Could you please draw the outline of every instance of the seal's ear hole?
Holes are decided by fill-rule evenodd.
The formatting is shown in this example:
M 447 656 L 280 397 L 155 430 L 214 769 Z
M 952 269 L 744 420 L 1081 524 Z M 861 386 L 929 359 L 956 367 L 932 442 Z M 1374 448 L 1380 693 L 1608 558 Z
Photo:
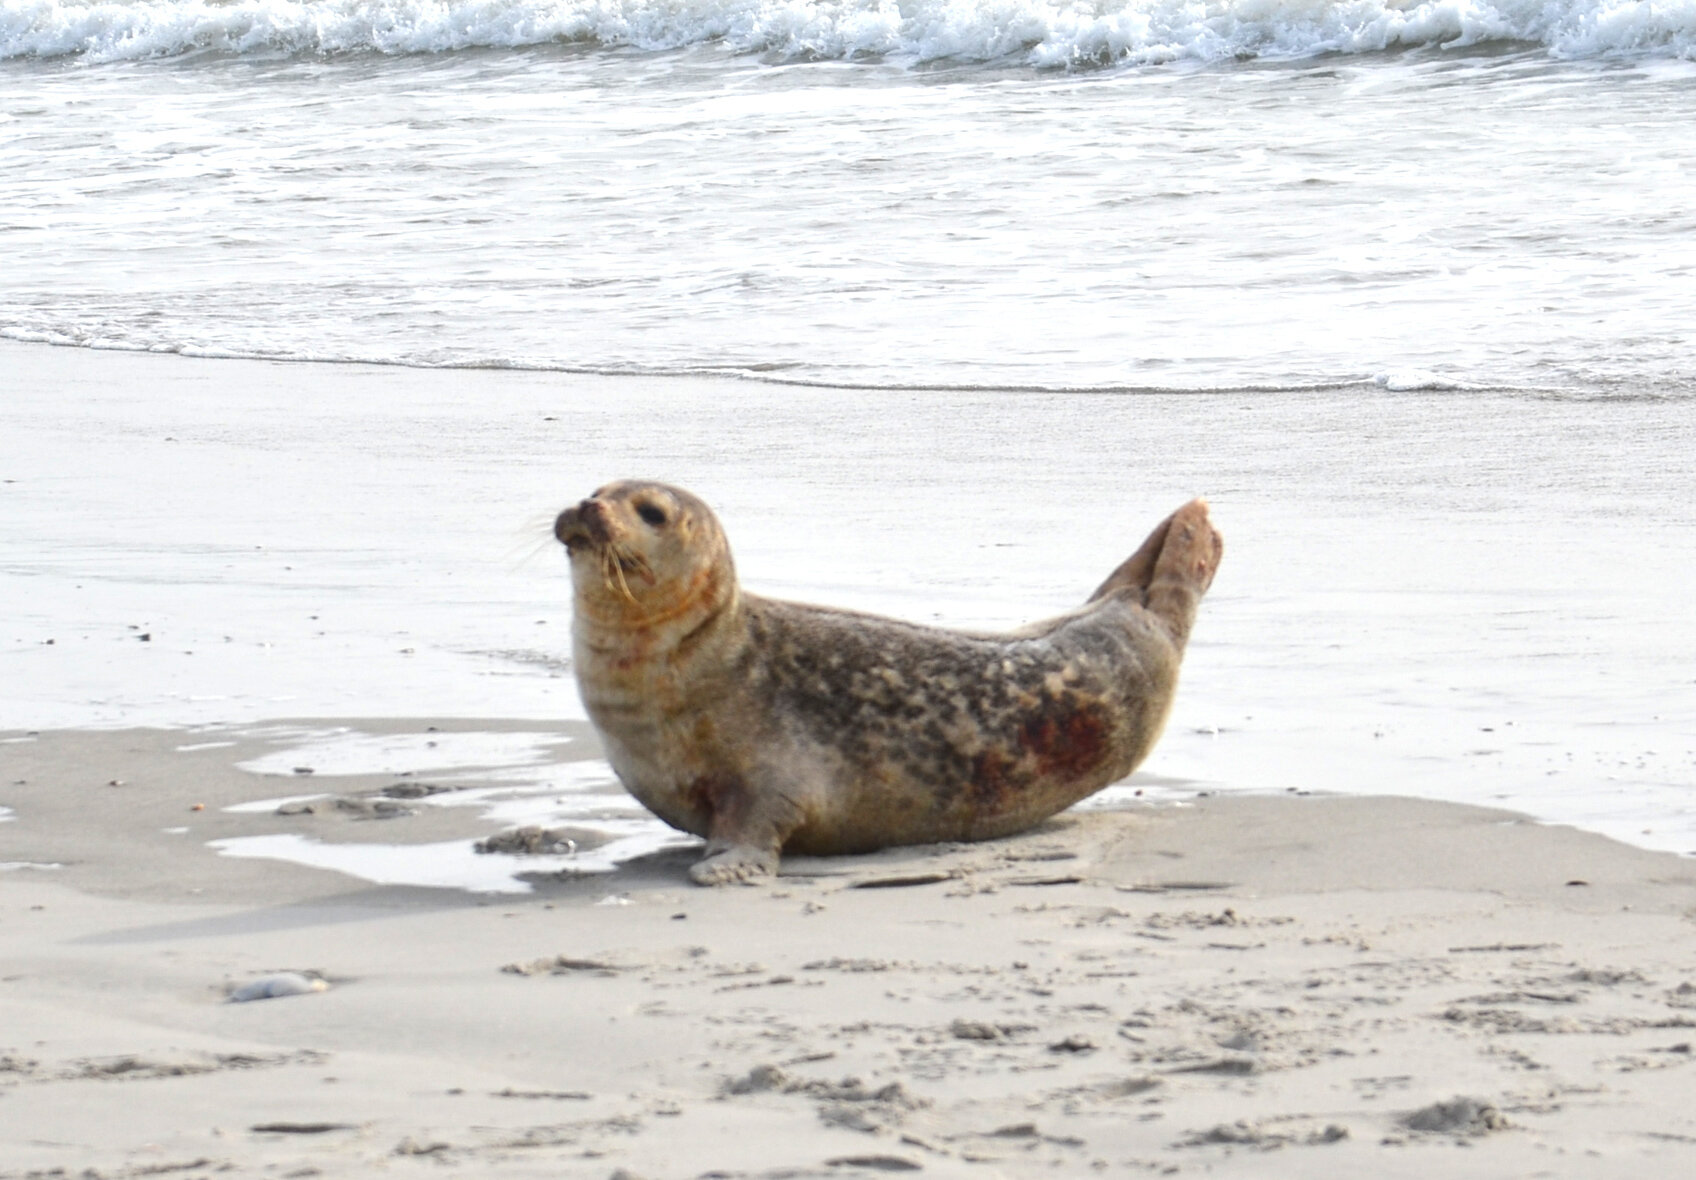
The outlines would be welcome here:
M 636 512 L 644 522 L 656 528 L 665 525 L 667 518 L 663 510 L 650 503 L 642 503 L 637 506 Z

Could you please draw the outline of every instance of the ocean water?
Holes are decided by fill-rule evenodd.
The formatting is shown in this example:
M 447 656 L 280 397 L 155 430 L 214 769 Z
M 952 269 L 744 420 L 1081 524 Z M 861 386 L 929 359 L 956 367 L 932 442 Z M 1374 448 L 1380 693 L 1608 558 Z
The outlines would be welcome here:
M 696 489 L 720 510 L 752 588 L 959 626 L 1008 627 L 1067 608 L 1183 498 L 1208 493 L 1229 547 L 1187 663 L 1177 712 L 1140 788 L 1392 792 L 1504 806 L 1672 851 L 1696 852 L 1696 621 L 1686 603 L 1696 548 L 1696 184 L 1696 3 L 1096 0 L 428 2 L 0 0 L 0 341 L 0 726 L 255 723 L 278 717 L 571 717 L 564 573 L 545 533 L 552 512 L 613 476 L 657 475 Z M 135 349 L 133 391 L 98 365 L 38 359 Z M 229 357 L 383 365 L 245 365 Z
M 191 353 L 633 373 L 727 372 L 828 385 L 1130 390 L 1409 386 L 1690 394 L 1689 325 L 1696 320 L 1696 4 L 1591 0 L 1399 3 L 1376 0 L 846 0 L 230 0 L 0 0 L 0 334 L 20 340 Z

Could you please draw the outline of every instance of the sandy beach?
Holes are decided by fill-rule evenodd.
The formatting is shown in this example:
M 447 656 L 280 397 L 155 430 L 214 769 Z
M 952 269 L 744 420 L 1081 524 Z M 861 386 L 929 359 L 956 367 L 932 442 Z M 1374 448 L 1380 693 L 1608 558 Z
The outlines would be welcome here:
M 1696 3 L 1353 0 L 0 0 L 0 1180 L 368 1180 L 795 1180 L 886 1176 L 1650 1180 L 1696 1176 L 1696 342 L 1696 212 L 1689 193 Z M 1135 773 L 1017 837 L 783 862 L 759 885 L 693 886 L 701 845 L 641 809 L 615 776 L 575 684 L 571 574 L 554 521 L 598 487 L 628 478 L 687 488 L 720 519 L 746 591 L 961 630 L 1005 632 L 1073 611 L 1176 508 L 1202 497 L 1226 547 L 1187 646 L 1167 728 Z M 1010 778 L 938 711 L 844 703 L 841 634 L 796 656 L 821 715 L 926 722 L 885 744 L 996 792 Z M 775 755 L 767 737 L 686 781 L 727 816 L 750 766 L 789 803 L 847 742 L 829 720 L 823 745 Z M 1016 728 L 1036 761 L 1087 768 L 1105 727 L 1071 708 Z M 878 658 L 865 682 L 953 690 L 951 670 Z M 763 732 L 764 700 L 715 731 Z
M 1497 811 L 1407 799 L 1286 796 L 1207 797 L 1062 817 L 1013 840 L 787 862 L 774 884 L 709 890 L 688 885 L 689 848 L 662 850 L 597 874 L 529 872 L 512 856 L 522 894 L 382 886 L 282 861 L 221 856 L 209 842 L 287 831 L 328 843 L 486 838 L 500 829 L 463 807 L 374 815 L 377 803 L 418 800 L 426 775 L 336 775 L 314 810 L 228 809 L 301 791 L 299 780 L 240 769 L 278 747 L 278 737 L 236 729 L 9 733 L 0 749 L 10 821 L 0 825 L 0 1005 L 0 1177 L 436 1175 L 605 1177 L 1140 1174 L 1603 1177 L 1677 1174 L 1696 1161 L 1696 977 L 1690 963 L 1696 864 Z M 328 989 L 232 1003 L 231 990 L 290 971 Z M 490 722 L 352 723 L 358 732 L 454 735 Z M 594 757 L 593 736 L 568 725 L 556 735 L 576 757 Z M 473 769 L 449 780 L 461 791 L 481 786 Z
M 0 345 L 6 384 L 0 447 L 0 585 L 8 623 L 0 682 L 0 1176 L 556 1176 L 611 1177 L 1112 1174 L 1633 1177 L 1676 1174 L 1696 1163 L 1693 826 L 1688 795 L 1689 624 L 1677 601 L 1695 523 L 1681 483 L 1689 431 L 1648 402 L 1595 405 L 1393 395 L 1371 406 L 1316 397 L 1029 398 L 990 393 L 896 396 L 909 427 L 887 429 L 890 396 L 733 383 L 289 365 Z M 1207 492 L 1229 548 L 1188 656 L 1176 715 L 1145 771 L 1038 830 L 1005 841 L 786 863 L 773 884 L 705 891 L 687 884 L 695 847 L 643 815 L 613 781 L 571 690 L 564 572 L 545 535 L 549 512 L 606 478 L 659 473 L 707 494 L 725 517 L 746 583 L 764 590 L 960 626 L 1010 626 L 1067 606 L 1176 502 Z M 1631 496 L 1604 490 L 1623 452 L 1639 471 Z M 1505 431 L 1523 458 L 1495 461 Z M 529 827 L 485 854 L 474 843 Z

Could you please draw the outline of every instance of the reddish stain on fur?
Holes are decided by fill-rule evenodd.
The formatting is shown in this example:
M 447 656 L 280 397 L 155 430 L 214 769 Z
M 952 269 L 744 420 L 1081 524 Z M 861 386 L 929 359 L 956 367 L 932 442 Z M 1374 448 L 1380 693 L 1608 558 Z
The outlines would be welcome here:
M 1020 720 L 1013 748 L 993 747 L 974 756 L 968 793 L 973 804 L 991 814 L 1013 805 L 1021 792 L 1044 780 L 1076 781 L 1096 769 L 1108 751 L 1107 715 L 1099 704 L 1069 694 L 1058 699 L 1045 698 L 1040 707 Z
M 1020 745 L 1035 756 L 1038 774 L 1045 777 L 1055 775 L 1065 779 L 1075 779 L 1094 769 L 1102 759 L 1106 745 L 1106 723 L 1101 706 L 1069 696 L 1058 700 L 1045 700 L 1043 708 L 1023 722 L 1019 737 Z

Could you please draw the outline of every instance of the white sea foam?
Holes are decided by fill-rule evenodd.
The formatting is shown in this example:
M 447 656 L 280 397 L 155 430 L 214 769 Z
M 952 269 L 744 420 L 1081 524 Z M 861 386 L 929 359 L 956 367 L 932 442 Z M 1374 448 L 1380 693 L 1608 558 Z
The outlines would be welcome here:
M 1422 370 L 1414 369 L 1397 369 L 1375 374 L 1373 380 L 1376 385 L 1392 392 L 1431 391 L 1457 391 L 1469 388 L 1465 383 Z
M 908 61 L 1019 61 L 1039 67 L 1312 56 L 1426 46 L 1470 46 L 1496 42 L 1540 44 L 1557 57 L 1638 56 L 1696 57 L 1696 2 L 1609 0 L 1256 0 L 905 0 L 432 0 L 0 0 L 0 57 L 84 57 L 97 61 L 169 56 L 204 50 L 235 54 L 434 53 L 572 42 L 659 51 L 709 43 L 784 59 L 884 58 Z

